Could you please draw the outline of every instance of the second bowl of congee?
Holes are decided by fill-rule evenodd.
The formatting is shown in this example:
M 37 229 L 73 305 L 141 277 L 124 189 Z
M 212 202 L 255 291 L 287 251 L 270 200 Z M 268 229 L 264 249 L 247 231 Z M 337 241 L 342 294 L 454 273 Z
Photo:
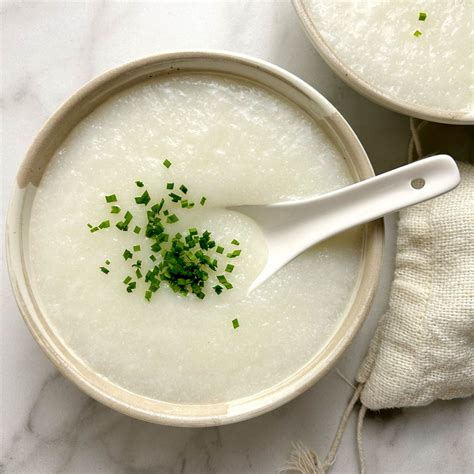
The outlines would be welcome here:
M 121 67 L 87 85 L 57 112 L 41 132 L 19 174 L 13 201 L 24 203 L 10 211 L 10 229 L 23 225 L 23 239 L 9 235 L 11 274 L 25 319 L 44 349 L 62 371 L 95 398 L 133 416 L 157 422 L 181 425 L 212 425 L 244 419 L 270 409 L 297 395 L 322 375 L 348 343 L 365 315 L 374 289 L 381 256 L 381 233 L 378 223 L 355 229 L 307 250 L 253 292 L 247 290 L 266 262 L 266 245 L 257 224 L 227 206 L 272 203 L 323 194 L 373 174 L 362 147 L 337 111 L 309 86 L 283 70 L 258 60 L 221 53 L 177 53 L 147 59 Z M 47 140 L 55 133 L 54 146 Z

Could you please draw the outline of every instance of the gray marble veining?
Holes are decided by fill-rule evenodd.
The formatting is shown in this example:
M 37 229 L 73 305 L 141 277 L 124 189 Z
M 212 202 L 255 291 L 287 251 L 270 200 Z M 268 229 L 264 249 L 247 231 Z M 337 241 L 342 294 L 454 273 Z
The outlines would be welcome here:
M 288 1 L 175 2 L 171 1 L 133 2 L 65 1 L 28 3 L 5 1 L 0 6 L 1 26 L 1 102 L 2 132 L 1 213 L 4 220 L 10 187 L 21 159 L 42 123 L 71 93 L 90 79 L 109 68 L 139 57 L 171 49 L 204 48 L 226 49 L 258 56 L 280 65 L 301 77 L 318 89 L 342 112 L 364 144 L 378 173 L 404 163 L 409 134 L 408 119 L 370 103 L 342 83 L 326 66 L 304 35 Z M 1 473 L 273 473 L 284 464 L 293 441 L 301 441 L 325 454 L 352 389 L 333 371 L 315 386 L 292 402 L 264 416 L 235 425 L 204 429 L 182 429 L 153 425 L 132 419 L 110 410 L 86 396 L 56 371 L 41 352 L 22 322 L 10 290 L 2 253 L 1 318 Z M 364 427 L 369 472 L 469 473 L 474 469 L 473 431 L 474 404 L 471 399 L 436 403 L 424 408 L 400 410 L 368 416 Z M 394 255 L 395 217 L 386 218 L 387 248 L 380 287 L 369 318 L 354 342 L 338 363 L 338 369 L 351 380 L 364 354 L 378 318 L 387 304 Z M 334 473 L 357 473 L 353 420 L 351 420 L 333 469 Z

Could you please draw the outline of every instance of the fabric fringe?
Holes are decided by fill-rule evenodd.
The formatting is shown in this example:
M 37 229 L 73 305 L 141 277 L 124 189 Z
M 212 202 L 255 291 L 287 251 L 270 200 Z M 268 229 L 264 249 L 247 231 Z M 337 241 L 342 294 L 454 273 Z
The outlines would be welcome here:
M 364 384 L 359 384 L 355 389 L 353 394 L 346 407 L 340 421 L 329 451 L 323 463 L 321 463 L 317 454 L 308 448 L 301 442 L 294 444 L 288 463 L 278 472 L 282 473 L 290 471 L 297 472 L 301 474 L 325 474 L 333 464 L 335 462 L 337 451 L 339 447 L 349 419 L 359 398 Z M 363 457 L 362 440 L 362 430 L 366 407 L 362 406 L 359 414 L 358 431 L 360 427 L 359 460 L 360 465 L 365 467 L 365 461 Z M 365 474 L 365 470 L 360 472 Z

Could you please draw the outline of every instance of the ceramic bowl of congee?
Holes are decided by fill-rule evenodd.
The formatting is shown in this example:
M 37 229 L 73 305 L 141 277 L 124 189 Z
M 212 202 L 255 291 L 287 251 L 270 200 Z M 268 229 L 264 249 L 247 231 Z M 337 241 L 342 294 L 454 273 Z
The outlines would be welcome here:
M 244 420 L 266 412 L 294 398 L 323 376 L 347 347 L 367 314 L 377 283 L 382 258 L 383 228 L 380 221 L 344 233 L 304 252 L 254 291 L 247 290 L 265 263 L 267 254 L 261 231 L 252 220 L 226 207 L 243 204 L 271 203 L 317 195 L 373 176 L 373 169 L 357 137 L 335 108 L 309 85 L 284 70 L 260 60 L 225 52 L 175 52 L 138 60 L 105 73 L 82 87 L 47 121 L 30 148 L 16 178 L 7 221 L 7 249 L 10 277 L 19 308 L 34 338 L 58 369 L 88 395 L 120 412 L 146 421 L 179 426 L 212 426 Z
M 293 0 L 294 7 L 307 35 L 322 57 L 339 77 L 360 93 L 382 106 L 403 114 L 431 121 L 452 124 L 474 124 L 474 52 L 472 46 L 474 40 L 473 17 L 472 12 L 474 5 L 472 0 L 389 1 L 381 0 L 337 0 L 329 2 L 325 0 Z

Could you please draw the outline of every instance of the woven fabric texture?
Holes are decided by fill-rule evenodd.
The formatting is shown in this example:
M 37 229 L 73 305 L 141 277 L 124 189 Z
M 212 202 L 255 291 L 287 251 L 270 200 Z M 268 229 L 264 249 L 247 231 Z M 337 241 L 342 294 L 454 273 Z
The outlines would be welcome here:
M 448 399 L 468 396 L 474 394 L 474 166 L 458 163 L 461 174 L 461 183 L 454 191 L 432 200 L 404 210 L 400 214 L 395 275 L 392 287 L 388 311 L 380 321 L 366 357 L 358 373 L 357 380 L 365 384 L 361 394 L 361 401 L 368 409 L 377 410 L 387 408 L 426 405 L 436 399 Z

